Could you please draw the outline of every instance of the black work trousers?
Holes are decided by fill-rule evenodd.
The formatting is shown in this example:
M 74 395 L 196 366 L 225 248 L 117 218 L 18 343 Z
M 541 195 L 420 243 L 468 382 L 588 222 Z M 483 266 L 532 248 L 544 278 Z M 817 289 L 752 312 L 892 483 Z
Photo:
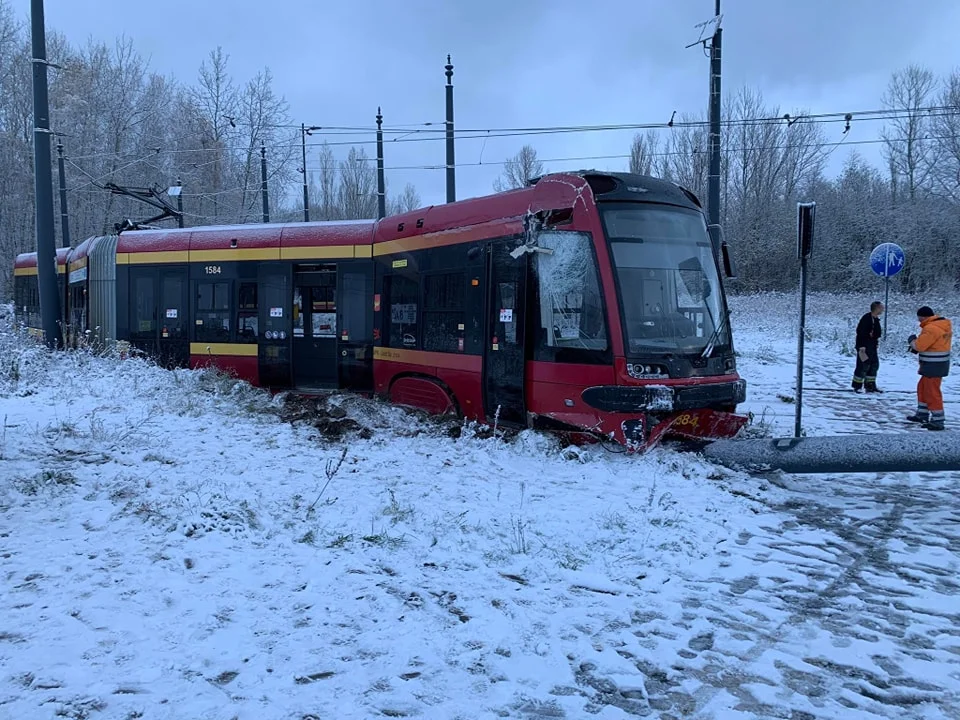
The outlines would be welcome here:
M 860 359 L 859 351 L 857 351 L 857 357 L 853 380 L 853 384 L 854 388 L 865 387 L 868 389 L 872 389 L 876 387 L 876 380 L 880 365 L 877 347 L 866 347 L 867 360 L 865 361 Z

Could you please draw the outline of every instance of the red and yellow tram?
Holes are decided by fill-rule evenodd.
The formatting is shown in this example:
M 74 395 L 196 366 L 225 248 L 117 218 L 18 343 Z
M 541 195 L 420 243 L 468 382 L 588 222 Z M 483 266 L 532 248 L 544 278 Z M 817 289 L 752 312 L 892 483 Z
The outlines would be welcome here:
M 734 411 L 745 398 L 745 382 L 738 376 L 720 267 L 733 274 L 720 229 L 707 226 L 698 198 L 677 184 L 638 175 L 583 172 L 546 175 L 523 189 L 418 210 L 381 220 L 248 225 L 125 231 L 118 236 L 92 237 L 63 256 L 67 338 L 126 342 L 168 366 L 215 365 L 259 386 L 307 392 L 336 388 L 371 394 L 437 413 L 455 413 L 471 419 L 614 438 L 630 447 L 653 443 L 665 432 L 690 437 L 731 436 L 747 421 Z M 39 328 L 35 254 L 18 257 L 15 273 L 18 317 L 28 327 Z

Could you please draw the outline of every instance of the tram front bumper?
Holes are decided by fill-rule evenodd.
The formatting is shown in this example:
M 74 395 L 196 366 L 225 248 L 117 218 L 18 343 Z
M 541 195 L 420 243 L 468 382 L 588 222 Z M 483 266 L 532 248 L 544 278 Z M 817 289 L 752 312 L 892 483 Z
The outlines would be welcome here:
M 585 389 L 581 394 L 582 400 L 592 408 L 605 412 L 630 413 L 666 413 L 689 410 L 734 407 L 746 400 L 746 383 L 742 378 L 735 381 L 681 385 L 596 386 Z

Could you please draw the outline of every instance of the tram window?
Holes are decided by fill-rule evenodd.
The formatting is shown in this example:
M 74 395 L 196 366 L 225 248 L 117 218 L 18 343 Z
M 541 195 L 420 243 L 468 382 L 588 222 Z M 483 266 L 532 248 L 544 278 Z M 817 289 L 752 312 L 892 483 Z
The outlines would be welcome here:
M 32 320 L 31 327 L 41 327 L 40 301 L 39 292 L 38 278 L 35 276 L 31 278 L 30 292 L 31 290 L 31 304 L 30 302 Z
M 603 299 L 600 290 L 596 263 L 589 234 L 569 232 L 543 232 L 538 235 L 538 246 L 553 252 L 534 254 L 539 304 L 539 344 L 549 348 L 595 350 L 604 351 L 608 346 L 604 317 Z
M 341 296 L 342 300 L 340 308 L 341 318 L 341 330 L 354 342 L 370 341 L 371 337 L 371 324 L 368 310 L 370 304 L 368 299 L 372 292 L 372 279 L 368 274 L 344 272 L 341 283 Z
M 197 308 L 195 320 L 195 333 L 197 341 L 220 342 L 229 342 L 231 314 L 230 307 L 230 282 L 202 282 L 197 284 Z
M 25 287 L 25 283 L 21 280 L 15 277 L 14 280 L 14 293 L 15 297 L 14 302 L 15 316 L 17 324 L 23 324 L 25 321 L 26 308 Z
M 423 349 L 432 351 L 455 352 L 463 350 L 464 326 L 464 306 L 465 276 L 463 272 L 424 276 L 423 281 L 424 288 L 423 311 Z
M 418 283 L 414 280 L 400 275 L 393 275 L 385 278 L 385 294 L 387 301 L 389 318 L 388 347 L 418 349 L 418 311 L 419 289 Z
M 304 294 L 310 297 L 309 305 L 312 337 L 332 337 L 336 335 L 336 317 L 335 286 L 328 285 L 326 286 L 316 286 L 303 288 Z
M 155 336 L 157 331 L 156 322 L 156 309 L 157 305 L 155 276 L 149 271 L 145 271 L 151 274 L 137 275 L 133 276 L 134 312 L 131 325 L 131 336 L 138 337 L 148 337 Z
M 239 342 L 256 342 L 258 335 L 258 307 L 257 286 L 256 282 L 243 282 L 239 284 L 238 297 L 237 329 Z
M 186 322 L 184 316 L 185 312 L 183 305 L 185 293 L 184 288 L 185 278 L 179 274 L 169 274 L 163 273 L 161 277 L 161 339 L 183 339 Z
M 76 334 L 82 334 L 86 328 L 86 286 L 82 283 L 75 283 L 70 288 L 70 324 L 72 332 Z

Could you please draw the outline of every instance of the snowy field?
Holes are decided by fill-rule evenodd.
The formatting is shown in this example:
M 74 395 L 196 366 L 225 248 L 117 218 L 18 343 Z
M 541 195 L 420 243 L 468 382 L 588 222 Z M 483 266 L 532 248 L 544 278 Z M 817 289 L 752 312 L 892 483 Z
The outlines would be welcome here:
M 960 709 L 960 475 L 746 476 L 666 448 L 638 458 L 597 448 L 563 448 L 549 436 L 527 433 L 504 440 L 467 425 L 440 424 L 383 404 L 341 397 L 311 412 L 210 373 L 162 371 L 138 360 L 118 361 L 75 353 L 52 357 L 0 329 L 0 718 L 282 719 L 427 718 L 959 718 Z M 853 328 L 872 298 L 828 295 L 810 297 L 804 423 L 807 435 L 913 431 L 921 444 L 928 433 L 901 421 L 913 408 L 917 361 L 903 349 L 920 303 L 960 320 L 957 298 L 891 299 L 890 342 L 881 346 L 880 397 L 851 393 Z M 752 434 L 792 435 L 797 313 L 793 297 L 766 295 L 732 299 L 740 371 L 747 379 Z M 945 382 L 948 426 L 960 423 L 960 366 Z

